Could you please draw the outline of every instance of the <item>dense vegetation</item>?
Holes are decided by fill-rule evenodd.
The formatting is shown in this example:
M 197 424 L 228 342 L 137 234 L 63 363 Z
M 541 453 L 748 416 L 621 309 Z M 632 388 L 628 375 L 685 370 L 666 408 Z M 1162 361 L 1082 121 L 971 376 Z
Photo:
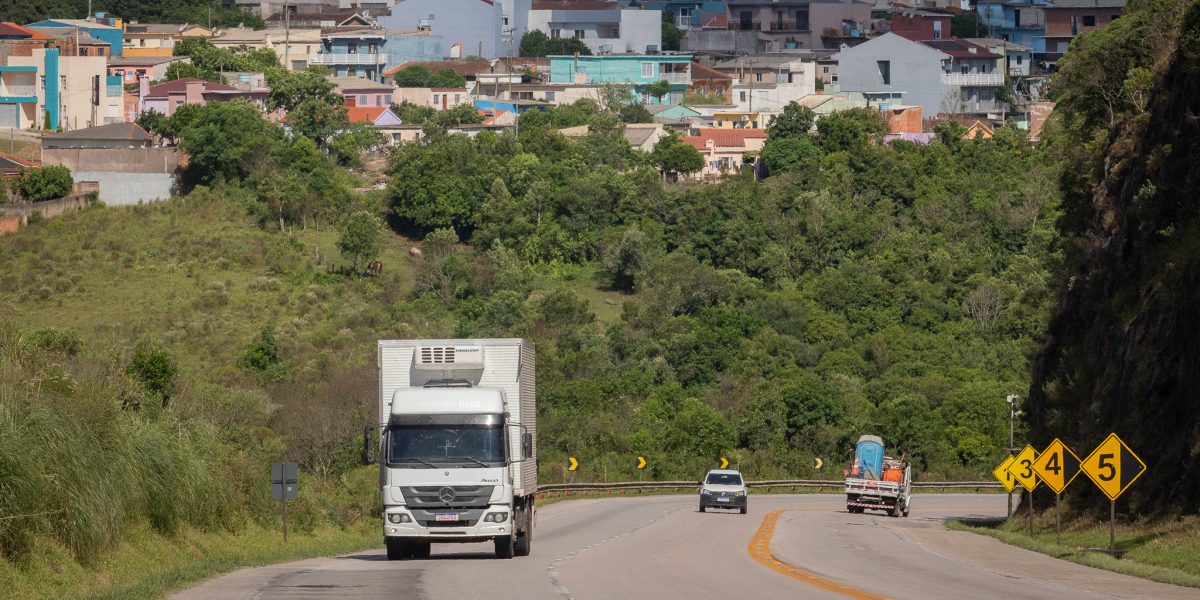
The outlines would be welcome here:
M 105 12 L 112 16 L 130 20 L 153 23 L 192 23 L 216 26 L 238 26 L 261 28 L 265 26 L 262 19 L 236 8 L 205 0 L 92 0 L 91 5 L 93 12 Z M 80 19 L 86 17 L 89 4 L 89 0 L 0 0 L 0 20 L 24 24 L 50 18 Z
M 866 112 L 833 119 L 810 140 L 809 168 L 787 171 L 761 184 L 742 177 L 711 187 L 669 187 L 646 156 L 627 149 L 612 111 L 583 102 L 522 117 L 520 140 L 504 135 L 448 136 L 399 149 L 392 157 L 391 207 L 400 227 L 436 246 L 420 267 L 414 299 L 397 305 L 397 315 L 420 309 L 455 335 L 528 335 L 538 341 L 541 355 L 543 468 L 551 479 L 562 476 L 556 459 L 569 451 L 593 464 L 589 477 L 629 472 L 629 455 L 650 453 L 658 477 L 689 477 L 724 452 L 735 452 L 742 467 L 756 477 L 810 474 L 813 455 L 840 460 L 855 436 L 866 431 L 882 434 L 896 453 L 911 457 L 927 477 L 981 477 L 1007 444 L 1005 395 L 1025 388 L 1027 364 L 1048 305 L 1047 275 L 1057 203 L 1040 167 L 1044 159 L 1016 131 L 1003 127 L 994 140 L 884 146 L 875 142 L 876 124 Z M 599 286 L 628 293 L 616 320 L 599 323 L 588 304 L 572 292 L 531 293 L 527 272 L 571 270 L 575 265 L 597 269 Z M 554 128 L 589 123 L 588 136 L 566 139 Z
M 1072 447 L 1086 453 L 1111 432 L 1117 432 L 1151 467 L 1121 500 L 1140 514 L 1190 513 L 1200 508 L 1200 420 L 1197 415 L 1200 381 L 1195 359 L 1200 354 L 1195 307 L 1200 291 L 1195 274 L 1200 271 L 1200 223 L 1194 203 L 1200 187 L 1200 159 L 1192 142 L 1200 132 L 1194 116 L 1200 108 L 1200 4 L 1179 0 L 1149 0 L 1130 4 L 1125 15 L 1107 27 L 1074 40 L 1052 84 L 1060 106 L 1049 143 L 1062 166 L 1060 180 L 1064 201 L 1060 226 L 1064 256 L 1058 304 L 1034 375 L 1029 415 L 1035 441 L 1043 443 L 1060 436 Z M 1080 505 L 1105 506 L 1108 500 L 1086 485 L 1072 495 Z

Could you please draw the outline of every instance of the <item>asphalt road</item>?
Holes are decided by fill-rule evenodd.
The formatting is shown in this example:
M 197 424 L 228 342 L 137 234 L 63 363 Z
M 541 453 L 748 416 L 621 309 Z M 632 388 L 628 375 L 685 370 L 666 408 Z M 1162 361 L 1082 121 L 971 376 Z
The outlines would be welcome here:
M 1006 499 L 999 495 L 915 495 L 909 519 L 845 513 L 841 495 L 751 495 L 749 515 L 718 511 L 699 513 L 695 496 L 665 496 L 578 500 L 540 507 L 531 556 L 509 560 L 494 559 L 490 544 L 435 545 L 430 559 L 389 563 L 380 550 L 237 571 L 172 596 L 176 600 L 311 598 L 464 599 L 652 598 L 656 600 L 711 598 L 854 598 L 937 599 L 982 598 L 1079 600 L 1105 598 L 1200 600 L 1200 590 L 1159 584 L 1086 567 L 1011 547 L 987 537 L 947 530 L 941 523 L 946 517 L 991 517 L 1004 515 Z

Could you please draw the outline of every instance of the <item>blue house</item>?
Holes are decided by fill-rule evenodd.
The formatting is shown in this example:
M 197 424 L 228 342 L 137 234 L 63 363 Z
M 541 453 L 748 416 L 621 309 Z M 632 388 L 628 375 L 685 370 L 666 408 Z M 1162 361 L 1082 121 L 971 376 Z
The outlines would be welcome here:
M 321 53 L 312 57 L 311 64 L 324 66 L 330 69 L 332 75 L 339 77 L 361 77 L 380 82 L 386 70 L 392 66 L 411 61 L 432 61 L 441 59 L 443 50 L 441 37 L 377 28 L 366 27 L 349 30 L 334 29 L 321 34 Z
M 69 28 L 76 27 L 85 31 L 93 37 L 108 43 L 111 49 L 109 54 L 113 56 L 123 56 L 124 31 L 120 28 L 94 21 L 71 19 L 51 19 L 27 25 L 33 27 Z
M 1003 3 L 979 3 L 978 8 L 979 14 L 987 29 L 979 34 L 1001 39 L 1032 48 L 1035 55 L 1046 53 L 1045 40 L 1045 17 L 1043 8 L 1050 3 L 1045 0 L 1010 0 Z
M 632 85 L 639 101 L 646 104 L 679 104 L 691 83 L 691 55 L 629 55 L 572 56 L 562 55 L 550 56 L 550 83 L 584 85 L 623 84 Z M 646 86 L 665 80 L 670 86 L 670 93 L 658 99 L 646 93 Z
M 721 0 L 654 0 L 656 1 L 643 2 L 641 6 L 644 10 L 669 11 L 673 15 L 675 24 L 685 31 L 693 27 L 711 26 L 719 21 L 723 23 L 726 19 L 727 11 L 726 1 Z

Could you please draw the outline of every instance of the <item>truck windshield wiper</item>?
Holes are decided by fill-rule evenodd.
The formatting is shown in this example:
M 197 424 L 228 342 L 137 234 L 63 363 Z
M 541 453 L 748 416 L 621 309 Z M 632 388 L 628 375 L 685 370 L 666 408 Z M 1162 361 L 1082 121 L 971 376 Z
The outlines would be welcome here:
M 437 466 L 421 458 L 409 457 L 398 459 L 401 461 L 417 461 L 430 468 L 437 468 Z
M 450 460 L 466 460 L 471 461 L 477 464 L 482 467 L 488 467 L 489 465 L 473 457 L 467 456 L 462 457 L 449 457 Z

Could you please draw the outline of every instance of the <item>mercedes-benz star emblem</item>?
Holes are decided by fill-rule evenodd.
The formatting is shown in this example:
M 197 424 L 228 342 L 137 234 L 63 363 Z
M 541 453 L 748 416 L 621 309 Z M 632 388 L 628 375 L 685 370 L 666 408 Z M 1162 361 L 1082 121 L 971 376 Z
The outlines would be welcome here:
M 440 490 L 438 498 L 445 503 L 449 503 L 455 499 L 456 495 L 453 489 L 448 487 L 445 487 Z

